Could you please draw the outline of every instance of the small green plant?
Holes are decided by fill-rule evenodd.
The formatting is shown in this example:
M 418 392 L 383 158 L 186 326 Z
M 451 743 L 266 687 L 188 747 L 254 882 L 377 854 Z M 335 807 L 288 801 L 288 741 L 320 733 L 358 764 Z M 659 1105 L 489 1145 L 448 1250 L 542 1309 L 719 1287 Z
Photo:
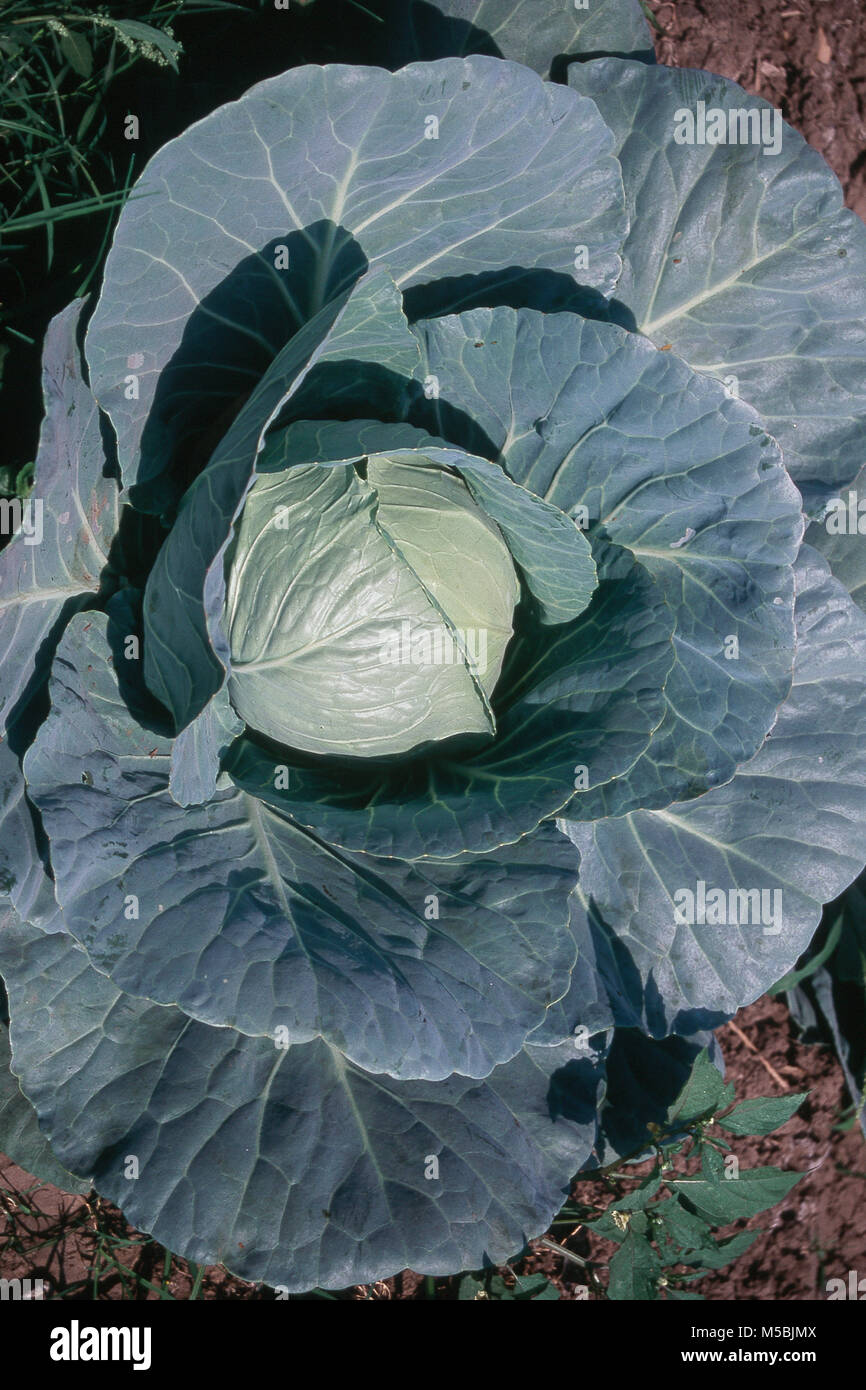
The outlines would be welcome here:
M 0 466 L 0 496 L 23 499 L 28 496 L 33 486 L 34 472 L 34 465 L 31 461 L 19 470 L 9 466 Z
M 591 1230 L 620 1246 L 611 1260 L 606 1295 L 614 1300 L 671 1298 L 677 1300 L 703 1298 L 687 1286 L 739 1257 L 760 1237 L 760 1229 L 717 1238 L 716 1231 L 732 1222 L 755 1215 L 781 1202 L 804 1174 L 771 1166 L 742 1170 L 727 1141 L 715 1131 L 721 1129 L 731 1136 L 767 1135 L 781 1126 L 794 1115 L 809 1093 L 750 1099 L 734 1104 L 734 1086 L 724 1080 L 704 1051 L 700 1053 L 688 1081 L 659 1126 L 650 1126 L 655 1154 L 652 1167 L 631 1190 L 616 1198 L 602 1215 L 582 1219 Z M 617 1188 L 635 1182 L 619 1162 L 614 1172 L 604 1169 L 604 1177 Z
M 180 88 L 172 86 L 184 47 L 173 31 L 177 19 L 186 23 L 185 41 L 192 48 L 216 11 L 245 20 L 244 11 L 261 11 L 267 0 L 115 0 L 109 4 L 91 4 L 81 0 L 0 0 L 0 379 L 8 409 L 0 497 L 21 495 L 17 474 L 34 449 L 37 412 L 31 384 L 38 373 L 34 349 L 50 316 L 71 295 L 84 295 L 98 276 L 116 214 L 127 198 L 132 179 L 153 150 L 153 122 L 129 125 L 125 113 L 138 109 L 173 108 Z
M 500 1273 L 487 1272 L 480 1274 L 465 1274 L 460 1280 L 458 1290 L 458 1301 L 556 1301 L 560 1298 L 556 1288 L 543 1273 L 516 1277 L 510 1285 Z
M 547 1239 L 540 1243 L 584 1268 L 586 1281 L 582 1292 L 611 1300 L 702 1300 L 690 1284 L 742 1256 L 763 1232 L 756 1229 L 719 1237 L 716 1232 L 734 1221 L 760 1213 L 782 1200 L 804 1174 L 771 1166 L 742 1170 L 718 1128 L 733 1136 L 766 1135 L 779 1128 L 796 1113 L 808 1093 L 734 1101 L 734 1086 L 725 1082 L 704 1049 L 696 1059 L 691 1074 L 661 1124 L 649 1126 L 653 1162 L 650 1171 L 629 1173 L 622 1168 L 647 1162 L 646 1147 L 601 1170 L 590 1170 L 580 1175 L 577 1183 L 602 1179 L 614 1198 L 604 1211 L 575 1199 L 563 1209 L 553 1226 L 581 1227 L 618 1245 L 603 1278 L 605 1267 Z M 550 1300 L 560 1296 L 544 1274 L 518 1275 L 510 1286 L 499 1273 L 491 1270 L 462 1276 L 459 1299 Z

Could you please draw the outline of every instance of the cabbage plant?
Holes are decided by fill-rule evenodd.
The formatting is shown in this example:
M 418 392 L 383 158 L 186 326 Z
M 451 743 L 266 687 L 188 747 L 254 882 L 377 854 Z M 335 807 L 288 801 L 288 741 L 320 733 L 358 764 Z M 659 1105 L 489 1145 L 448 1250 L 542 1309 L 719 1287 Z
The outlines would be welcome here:
M 192 127 L 151 159 L 120 217 L 95 304 L 74 303 L 49 326 L 44 355 L 45 413 L 33 491 L 0 558 L 3 975 L 8 993 L 16 1124 L 26 1097 L 54 1160 L 175 1251 L 293 1291 L 371 1281 L 407 1266 L 434 1275 L 501 1261 L 547 1227 L 576 1174 L 645 1136 L 646 1113 L 623 1080 L 635 1045 L 651 1078 L 788 971 L 808 945 L 822 911 L 866 863 L 866 620 L 815 544 L 826 502 L 857 478 L 866 400 L 866 235 L 825 163 L 768 106 L 721 77 L 654 67 L 638 6 L 603 4 L 589 17 L 560 0 L 527 44 L 526 3 L 408 5 L 395 43 L 439 45 L 401 66 L 303 65 L 261 84 Z

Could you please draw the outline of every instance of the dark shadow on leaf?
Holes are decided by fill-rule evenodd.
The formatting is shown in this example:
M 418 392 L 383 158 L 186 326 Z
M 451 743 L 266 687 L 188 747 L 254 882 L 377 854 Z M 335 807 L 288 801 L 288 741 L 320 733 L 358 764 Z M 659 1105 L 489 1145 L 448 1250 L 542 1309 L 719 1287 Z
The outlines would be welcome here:
M 559 54 L 551 61 L 550 80 L 564 85 L 568 84 L 568 70 L 571 65 L 609 57 L 628 59 L 650 65 L 654 65 L 656 61 L 654 49 L 650 46 L 631 52 L 612 49 L 602 49 L 583 52 L 577 55 L 571 54 Z
M 499 451 L 487 434 L 469 414 L 450 404 L 443 396 L 438 399 L 427 398 L 421 381 L 409 382 L 406 421 L 412 425 L 442 439 L 447 443 L 464 451 L 487 459 L 493 462 L 499 462 Z
M 502 58 L 503 54 L 489 33 L 465 19 L 444 15 L 436 5 L 419 0 L 373 0 L 368 5 L 365 0 L 365 8 L 382 23 L 369 22 L 369 58 L 363 60 L 347 47 L 347 54 L 353 62 L 372 61 L 393 71 L 413 61 L 430 61 L 448 57 L 478 54 Z M 358 32 L 360 25 L 355 22 L 353 40 L 363 44 L 364 35 Z M 350 6 L 344 5 L 347 19 L 351 22 Z M 331 25 L 332 31 L 336 17 L 332 12 Z
M 368 267 L 365 255 L 350 233 L 326 219 L 273 238 L 256 253 L 246 257 L 227 274 L 190 315 L 177 350 L 161 372 L 141 442 L 140 482 L 130 492 L 134 505 L 149 512 L 170 513 L 205 464 L 244 403 L 285 343 L 324 305 L 352 286 Z M 320 279 L 323 256 L 328 269 Z
M 145 684 L 143 674 L 143 648 L 142 591 L 125 587 L 116 593 L 108 603 L 105 610 L 108 617 L 107 638 L 111 654 L 109 659 L 116 675 L 121 698 L 130 712 L 139 723 L 160 737 L 171 738 L 174 734 L 173 722 L 165 709 L 152 695 Z
M 664 997 L 655 980 L 654 972 L 651 968 L 648 973 L 643 991 L 643 1009 L 644 1023 L 647 1031 L 652 1037 L 659 1038 L 663 1037 L 671 1031 L 671 1026 L 667 1023 Z
M 627 1154 L 651 1142 L 647 1123 L 658 1123 L 684 1086 L 699 1052 L 713 1040 L 704 1036 L 698 1039 L 674 1036 L 655 1041 L 636 1029 L 617 1029 L 607 1060 L 607 1093 L 602 1115 L 602 1128 L 607 1139 L 617 1153 Z
M 698 1008 L 681 1010 L 675 1015 L 672 1026 L 676 1033 L 688 1036 L 703 1031 L 712 1031 L 721 1026 L 728 1021 L 730 1015 L 721 1011 Z
M 642 985 L 640 973 L 631 953 L 621 938 L 604 923 L 596 901 L 590 897 L 587 918 L 595 952 L 596 963 L 610 1003 L 614 1022 L 617 1027 L 627 1027 L 640 1024 L 643 1018 L 642 1001 Z
M 118 527 L 109 549 L 108 562 L 100 575 L 99 607 L 119 588 L 127 586 L 143 589 L 167 534 L 167 530 L 155 516 L 137 511 L 130 506 L 124 506 L 121 511 Z
M 33 674 L 9 715 L 6 740 L 11 751 L 21 758 L 27 750 L 49 711 L 48 678 L 58 645 L 71 619 L 78 612 L 96 605 L 96 595 L 86 593 L 67 600 L 37 649 Z
M 529 308 L 545 313 L 568 312 L 599 321 L 614 323 L 633 332 L 638 331 L 636 320 L 627 306 L 616 300 L 608 300 L 597 290 L 580 284 L 569 274 L 547 269 L 527 269 L 517 265 L 480 274 L 445 278 L 411 287 L 404 292 L 404 309 L 411 324 L 421 319 L 485 307 Z
M 641 970 L 624 938 L 607 924 L 597 901 L 591 896 L 587 916 L 596 956 L 596 964 L 605 986 L 615 1026 L 619 1028 L 639 1027 L 654 1038 L 663 1038 L 671 1032 L 686 1036 L 714 1030 L 728 1020 L 729 1015 L 721 1011 L 698 1008 L 680 1010 L 673 1018 L 669 1017 L 664 998 L 656 982 L 653 970 L 649 971 L 645 983 Z
M 586 1057 L 570 1061 L 555 1071 L 550 1080 L 547 1096 L 548 1113 L 553 1121 L 564 1118 L 580 1125 L 590 1124 L 597 1113 L 597 1094 L 600 1078 L 599 1068 Z
M 371 63 L 394 70 L 414 61 L 428 62 L 442 58 L 481 55 L 503 58 L 505 54 L 489 31 L 467 19 L 443 14 L 438 6 L 425 0 L 364 0 L 363 7 L 354 0 L 332 0 L 331 4 L 317 5 L 301 13 L 301 20 L 293 37 L 304 53 L 303 61 L 350 61 L 356 63 Z M 650 63 L 656 61 L 649 42 L 641 50 L 601 50 L 574 55 L 558 54 L 551 61 L 551 78 L 564 83 L 570 62 L 605 56 L 627 57 Z M 519 61 L 521 55 L 511 51 L 511 60 Z
M 423 394 L 419 383 L 415 383 L 383 366 L 344 359 L 338 362 L 322 362 L 314 365 L 298 391 L 294 393 L 271 428 L 271 434 L 297 421 L 327 420 L 352 422 L 361 419 L 373 419 L 388 423 L 398 423 L 406 417 L 407 401 L 414 396 L 416 388 Z M 259 471 L 270 471 L 264 462 Z
M 59 643 L 73 616 L 78 612 L 106 610 L 112 598 L 125 584 L 143 588 L 166 533 L 156 518 L 139 513 L 127 506 L 121 509 L 120 521 L 109 551 L 108 562 L 100 574 L 100 585 L 97 593 L 85 592 L 66 601 L 37 649 L 33 674 L 10 714 L 7 738 L 10 749 L 20 757 L 27 751 L 48 713 L 50 704 L 48 680 Z

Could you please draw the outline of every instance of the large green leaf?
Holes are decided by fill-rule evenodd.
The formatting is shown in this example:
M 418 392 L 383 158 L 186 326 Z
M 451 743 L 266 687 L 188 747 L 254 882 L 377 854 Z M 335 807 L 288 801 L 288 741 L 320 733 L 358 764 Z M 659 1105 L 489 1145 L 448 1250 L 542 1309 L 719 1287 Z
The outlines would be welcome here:
M 664 806 L 726 781 L 760 746 L 790 685 L 793 660 L 793 563 L 803 530 L 798 494 L 782 467 L 779 451 L 749 407 L 728 397 L 719 384 L 696 375 L 684 362 L 617 327 L 580 318 L 499 307 L 430 320 L 415 326 L 426 351 L 423 370 L 440 380 L 440 396 L 416 408 L 415 416 L 429 429 L 456 436 L 460 446 L 496 456 L 516 481 L 631 551 L 659 582 L 676 618 L 676 661 L 665 686 L 666 716 L 642 759 L 610 787 L 593 776 L 589 790 L 575 798 L 574 815 L 590 820 L 646 806 Z
M 811 509 L 851 480 L 862 465 L 861 443 L 866 415 L 866 227 L 844 204 L 841 186 L 824 159 L 767 103 L 724 78 L 697 71 L 648 66 L 609 58 L 569 68 L 569 84 L 594 100 L 616 135 L 631 219 L 618 295 L 643 331 L 659 346 L 670 345 L 697 369 L 725 380 L 756 408 L 782 447 L 788 468 Z M 742 121 L 769 122 L 764 143 L 697 143 L 678 143 L 676 132 L 700 109 L 722 112 L 727 137 L 731 112 L 743 113 Z
M 37 834 L 19 763 L 41 712 L 42 692 L 59 637 L 72 614 L 95 601 L 118 524 L 119 488 L 107 469 L 97 407 L 84 378 L 76 337 L 83 301 L 78 299 L 49 323 L 43 352 L 42 387 L 45 411 L 37 453 L 33 493 L 17 516 L 10 510 L 9 517 L 23 523 L 0 554 L 0 896 L 7 896 L 21 914 L 45 927 L 56 914 L 56 902 L 37 847 Z
M 60 646 L 51 686 L 52 710 L 25 762 L 27 779 L 51 840 L 57 895 L 68 930 L 84 945 L 94 966 L 130 993 L 179 1006 L 196 1019 L 294 1043 L 321 1036 L 361 1066 L 399 1076 L 447 1077 L 452 1072 L 481 1076 L 516 1053 L 552 1001 L 565 992 L 575 956 L 567 899 L 577 877 L 577 855 L 553 825 L 496 854 L 430 866 L 342 853 L 234 786 L 221 785 L 206 806 L 181 809 L 168 792 L 169 741 L 139 722 L 120 697 L 109 657 L 105 615 L 74 618 Z
M 0 978 L 0 1152 L 34 1177 L 53 1184 L 68 1192 L 87 1192 L 91 1183 L 74 1176 L 58 1163 L 39 1124 L 35 1110 L 23 1094 L 11 1066 L 12 1059 L 3 982 Z M 20 928 L 20 920 L 11 909 L 0 910 L 0 935 L 8 928 Z
M 600 1067 L 573 1061 L 570 1047 L 528 1048 L 485 1080 L 401 1081 L 362 1072 L 321 1039 L 283 1051 L 267 1040 L 193 1022 L 178 1010 L 121 995 L 66 939 L 21 928 L 0 931 L 0 960 L 14 1015 L 14 1064 L 62 1163 L 93 1173 L 96 1190 L 122 1206 L 129 1220 L 183 1256 L 201 1262 L 224 1261 L 238 1274 L 299 1292 L 318 1286 L 337 1288 L 386 1276 L 405 1267 L 440 1275 L 507 1259 L 549 1223 L 594 1142 Z M 138 1159 L 138 1177 L 131 1179 L 129 1157 Z
M 90 1190 L 91 1182 L 75 1177 L 58 1163 L 46 1139 L 40 1131 L 36 1111 L 21 1091 L 16 1077 L 11 1070 L 11 1054 L 7 1027 L 0 1024 L 0 1152 L 30 1174 L 67 1192 L 84 1193 Z
M 76 300 L 52 320 L 46 335 L 42 367 L 42 387 L 45 412 L 39 440 L 32 495 L 23 505 L 23 524 L 0 554 L 0 647 L 4 655 L 0 672 L 0 735 L 5 733 L 23 697 L 32 699 L 46 675 L 59 632 L 71 614 L 94 600 L 118 524 L 119 490 L 115 479 L 109 477 L 96 404 L 84 378 L 76 334 L 84 300 Z
M 820 919 L 822 904 L 839 894 L 866 862 L 866 621 L 818 554 L 804 545 L 798 565 L 798 650 L 793 689 L 764 748 L 727 784 L 691 802 L 655 812 L 643 811 L 591 825 L 560 821 L 581 852 L 580 896 L 597 929 L 611 933 L 620 971 L 643 1027 L 657 1036 L 673 1030 L 686 1033 L 715 1024 L 764 992 L 804 951 Z M 718 910 L 699 908 L 715 890 Z M 736 891 L 752 895 L 747 899 L 731 898 Z
M 611 289 L 620 268 L 618 252 L 625 230 L 621 179 L 609 132 L 594 104 L 516 64 L 476 57 L 412 65 L 397 73 L 338 65 L 296 68 L 265 82 L 200 121 L 162 149 L 145 169 L 121 215 L 86 343 L 95 391 L 115 426 L 124 484 L 138 483 L 164 470 L 178 441 L 191 438 L 256 382 L 293 332 L 353 284 L 367 266 L 386 266 L 400 287 L 516 266 L 574 273 L 575 241 L 587 247 L 590 265 L 581 278 L 599 290 Z M 130 355 L 137 362 L 136 387 L 127 383 Z
M 866 463 L 848 488 L 842 489 L 837 497 L 829 499 L 825 513 L 809 526 L 806 536 L 807 541 L 822 553 L 829 563 L 836 578 L 844 585 L 860 608 L 866 612 Z
M 604 53 L 616 53 L 650 62 L 655 61 L 649 27 L 639 0 L 590 0 L 579 5 L 571 0 L 373 0 L 367 8 L 382 19 L 385 27 L 384 48 L 388 62 L 438 59 L 449 55 L 488 54 L 524 63 L 546 77 L 560 66 L 555 60 Z
M 226 761 L 226 769 L 239 786 L 283 810 L 329 842 L 369 853 L 440 859 L 467 851 L 485 851 L 517 840 L 566 805 L 576 786 L 592 786 L 626 772 L 644 751 L 664 712 L 663 683 L 673 660 L 671 611 L 660 589 L 628 551 L 599 543 L 595 553 L 599 582 L 590 604 L 574 622 L 547 629 L 531 611 L 512 643 L 495 701 L 497 738 L 474 753 L 436 752 L 393 769 L 359 770 L 344 763 L 319 760 L 313 767 L 282 750 L 278 755 L 247 738 L 238 741 Z

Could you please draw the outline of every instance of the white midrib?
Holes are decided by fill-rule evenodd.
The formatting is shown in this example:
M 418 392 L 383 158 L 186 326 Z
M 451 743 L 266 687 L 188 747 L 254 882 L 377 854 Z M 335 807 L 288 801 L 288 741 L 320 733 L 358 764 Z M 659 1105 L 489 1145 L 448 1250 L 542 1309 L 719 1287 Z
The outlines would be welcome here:
M 789 240 L 773 247 L 769 251 L 738 267 L 735 273 L 723 280 L 719 281 L 663 315 L 639 325 L 640 331 L 648 337 L 653 337 L 659 328 L 672 321 L 688 315 L 693 309 L 736 285 L 753 269 L 776 256 L 781 252 L 790 249 L 799 238 L 797 234 Z
M 58 598 L 79 597 L 87 593 L 96 592 L 98 587 L 95 582 L 91 587 L 83 582 L 79 585 L 74 587 L 62 587 L 47 589 L 38 589 L 15 594 L 6 599 L 0 600 L 0 611 L 33 603 L 41 603 L 58 600 Z
M 349 1080 L 346 1059 L 332 1044 L 323 1039 L 330 1052 L 335 1073 L 346 1098 L 359 1132 L 364 1149 L 375 1169 L 380 1181 L 384 1198 L 390 1209 L 387 1197 L 387 1180 L 380 1167 L 366 1124 L 355 1099 Z
M 295 919 L 286 893 L 285 885 L 270 844 L 263 818 L 261 805 L 254 797 L 245 792 L 241 793 L 254 838 L 263 858 L 265 871 L 271 883 L 287 922 L 292 923 Z M 301 934 L 296 931 L 294 937 L 312 969 L 312 961 Z

